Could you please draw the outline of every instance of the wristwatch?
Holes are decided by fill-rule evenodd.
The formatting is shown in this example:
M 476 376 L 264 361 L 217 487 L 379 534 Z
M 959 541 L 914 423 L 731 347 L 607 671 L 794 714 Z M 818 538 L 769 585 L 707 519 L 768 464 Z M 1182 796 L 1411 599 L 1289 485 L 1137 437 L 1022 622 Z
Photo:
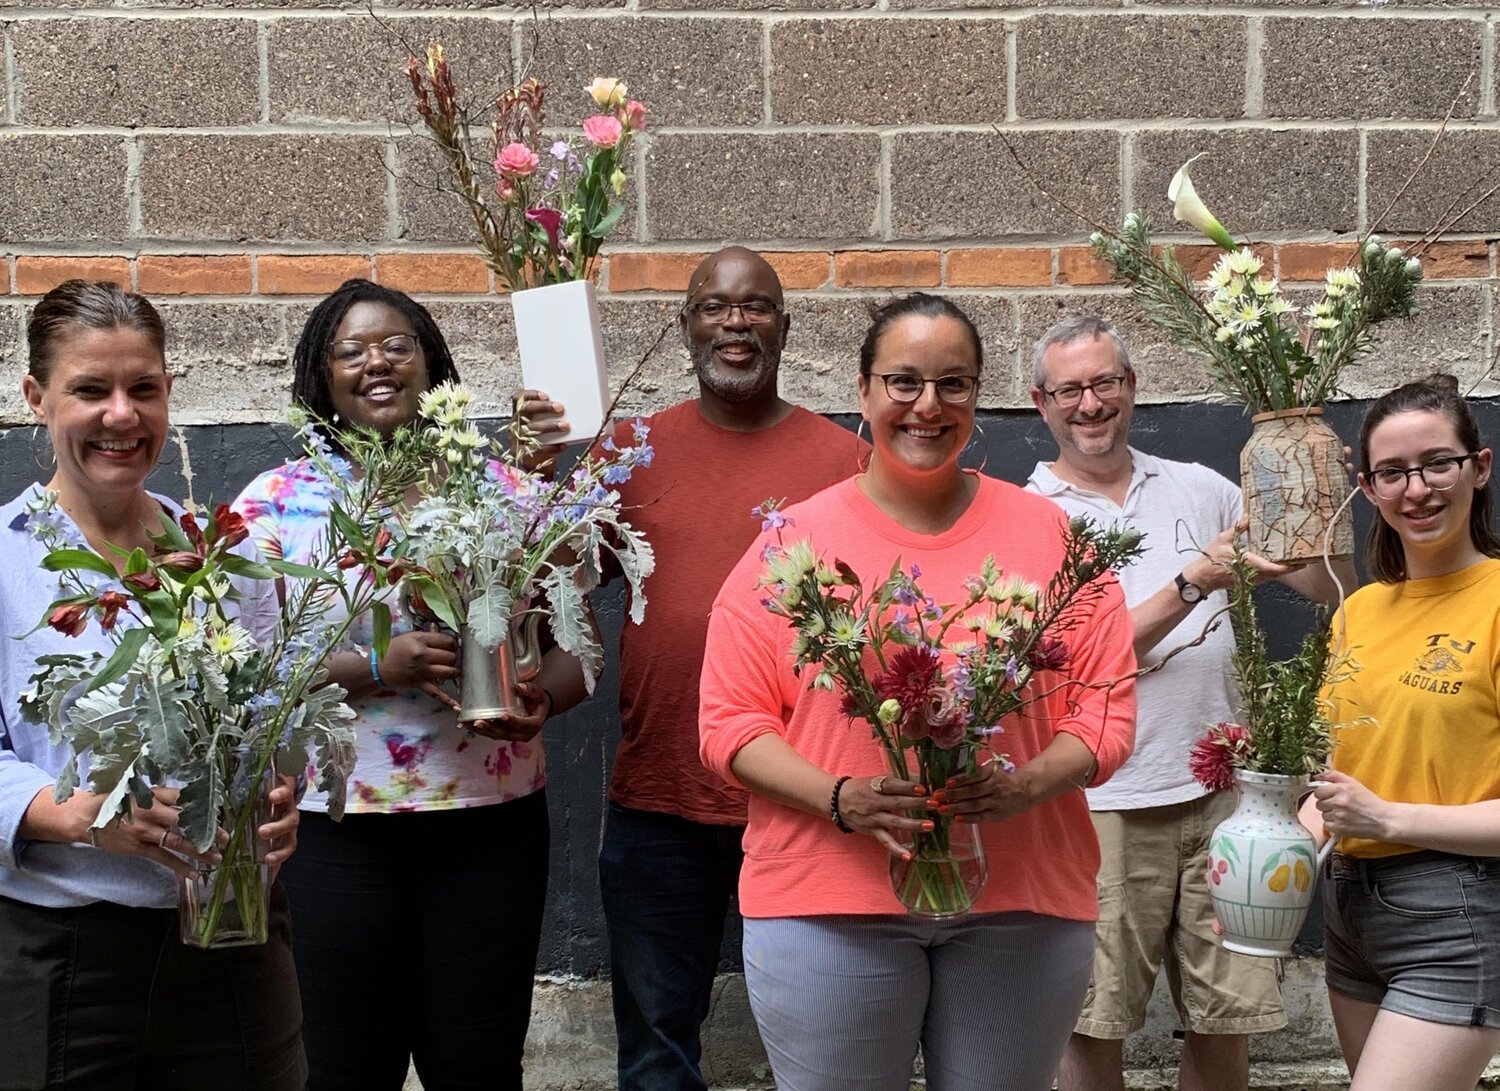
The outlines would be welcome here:
M 1197 604 L 1204 596 L 1204 590 L 1197 585 L 1188 581 L 1183 574 L 1179 572 L 1174 579 L 1180 599 L 1184 602 L 1190 604 Z

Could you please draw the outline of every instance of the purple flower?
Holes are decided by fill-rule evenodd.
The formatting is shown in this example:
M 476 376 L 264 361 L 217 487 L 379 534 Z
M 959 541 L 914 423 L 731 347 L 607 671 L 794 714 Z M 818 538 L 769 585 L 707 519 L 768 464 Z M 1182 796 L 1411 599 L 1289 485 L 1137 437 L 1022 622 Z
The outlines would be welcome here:
M 904 606 L 914 607 L 923 602 L 912 586 L 903 582 L 895 588 L 892 594 L 893 600 Z
M 572 149 L 566 140 L 556 140 L 551 147 L 550 152 L 554 159 L 561 161 L 566 161 Z
M 1019 668 L 1019 664 L 1015 656 L 1008 657 L 1005 670 L 1008 683 L 1014 683 L 1018 676 Z
M 910 569 L 911 573 L 911 577 L 913 580 L 917 580 L 921 578 L 921 571 L 918 565 L 913 564 Z

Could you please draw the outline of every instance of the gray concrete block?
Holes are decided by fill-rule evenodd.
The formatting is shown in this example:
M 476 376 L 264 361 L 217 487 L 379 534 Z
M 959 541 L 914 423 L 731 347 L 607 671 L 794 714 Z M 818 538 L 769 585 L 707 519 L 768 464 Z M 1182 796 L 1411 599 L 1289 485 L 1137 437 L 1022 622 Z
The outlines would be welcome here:
M 271 119 L 278 121 L 331 120 L 390 121 L 403 125 L 419 123 L 405 67 L 409 55 L 425 58 L 426 46 L 435 41 L 443 44 L 463 100 L 476 103 L 476 121 L 481 127 L 489 123 L 489 111 L 478 108 L 512 85 L 511 52 L 513 17 L 507 10 L 492 18 L 448 19 L 392 16 L 382 11 L 378 19 L 364 12 L 336 20 L 287 18 L 272 23 L 267 37 Z
M 1193 232 L 1190 227 L 1171 224 L 1171 205 L 1166 196 L 1171 177 L 1190 158 L 1200 152 L 1209 152 L 1192 167 L 1192 178 L 1199 196 L 1235 237 L 1253 239 L 1268 232 L 1343 232 L 1355 228 L 1359 179 L 1358 134 L 1352 130 L 1194 130 L 1141 132 L 1134 137 L 1133 188 L 1135 208 L 1149 215 L 1161 231 Z
M 444 335 L 464 383 L 475 392 L 478 413 L 482 415 L 509 415 L 509 394 L 521 384 L 511 305 L 507 298 L 492 298 L 474 302 L 424 301 Z
M 1088 226 L 1053 203 L 1030 183 L 996 133 L 907 133 L 894 136 L 891 160 L 891 232 L 896 239 L 964 238 L 967 243 L 1009 235 L 1055 232 L 1067 235 L 1086 235 Z M 1113 131 L 1026 131 L 1006 135 L 1036 178 L 1054 194 L 1097 221 L 1111 223 L 1119 217 L 1120 139 Z
M 257 40 L 254 23 L 243 19 L 202 20 L 118 19 L 44 19 L 20 21 L 12 26 L 18 94 L 17 120 L 26 125 L 213 125 L 250 123 L 259 117 Z
M 548 126 L 577 129 L 583 118 L 596 109 L 583 89 L 598 75 L 625 79 L 632 97 L 646 104 L 648 126 L 731 126 L 759 124 L 763 116 L 761 23 L 750 19 L 611 16 L 607 18 L 558 20 L 543 26 L 530 73 L 548 84 Z
M 258 303 L 158 303 L 168 334 L 167 351 L 168 365 L 175 377 L 172 400 L 175 423 L 278 421 L 284 418 L 292 383 L 290 352 L 301 324 L 289 331 L 286 307 Z
M 640 10 L 711 11 L 764 11 L 776 14 L 786 13 L 788 6 L 785 0 L 637 0 Z M 878 0 L 800 0 L 796 5 L 797 12 L 870 10 L 877 6 Z
M 1481 285 L 1455 286 L 1430 286 L 1419 292 L 1420 312 L 1410 319 L 1388 321 L 1376 327 L 1376 342 L 1372 351 L 1344 372 L 1343 387 L 1353 397 L 1376 397 L 1397 386 L 1440 370 L 1459 376 L 1461 388 L 1466 391 L 1487 368 L 1493 357 L 1493 341 L 1485 304 L 1491 288 Z
M 833 134 L 672 134 L 652 136 L 647 146 L 647 237 L 653 240 L 730 240 L 792 238 L 817 239 L 874 234 L 879 185 L 879 140 L 874 134 L 837 133 Z
M 295 135 L 166 135 L 141 138 L 141 211 L 145 234 L 159 238 L 208 239 L 224 242 L 276 240 L 372 240 L 384 237 L 387 222 L 384 141 L 375 138 L 303 134 Z
M 86 241 L 124 238 L 127 232 L 126 140 L 113 136 L 34 135 L 11 132 L 0 136 L 0 174 L 7 196 L 0 200 L 0 242 Z
M 1445 131 L 1427 163 L 1412 177 L 1433 144 L 1434 132 L 1429 129 L 1372 130 L 1368 135 L 1366 164 L 1367 216 L 1372 224 L 1381 216 L 1378 230 L 1384 233 L 1423 233 L 1439 224 L 1449 231 L 1495 233 L 1500 221 L 1500 195 L 1479 200 L 1500 182 L 1500 131 Z
M 919 10 L 923 11 L 968 10 L 1009 13 L 1025 16 L 1035 10 L 1036 5 L 1017 0 L 886 0 L 890 10 Z M 1051 8 L 1075 8 L 1092 10 L 1118 8 L 1125 5 L 1125 0 L 1065 0 L 1047 6 Z
M 1483 25 L 1472 20 L 1396 19 L 1329 19 L 1269 18 L 1264 23 L 1263 67 L 1263 114 L 1269 117 L 1351 119 L 1380 118 L 1444 118 L 1470 73 L 1479 66 Z M 1481 89 L 1476 78 L 1458 102 L 1454 117 L 1470 117 L 1476 113 Z
M 973 123 L 1005 119 L 1005 24 L 998 20 L 896 20 L 878 16 L 867 19 L 797 19 L 774 24 L 771 31 L 772 53 L 771 88 L 773 120 L 780 123 L 904 125 Z
M 400 138 L 397 143 L 396 166 L 396 194 L 399 225 L 397 237 L 403 240 L 477 244 L 479 235 L 467 208 L 451 189 L 445 161 L 434 143 L 417 129 L 411 135 Z M 494 183 L 493 169 L 484 164 L 484 160 L 492 157 L 492 143 L 487 133 L 479 132 L 475 150 L 483 168 L 487 187 Z
M 1022 20 L 1017 29 L 1016 109 L 1019 118 L 1231 118 L 1243 116 L 1244 81 L 1236 78 L 1246 61 L 1246 19 L 1192 15 L 1145 16 L 1089 13 L 1039 16 Z

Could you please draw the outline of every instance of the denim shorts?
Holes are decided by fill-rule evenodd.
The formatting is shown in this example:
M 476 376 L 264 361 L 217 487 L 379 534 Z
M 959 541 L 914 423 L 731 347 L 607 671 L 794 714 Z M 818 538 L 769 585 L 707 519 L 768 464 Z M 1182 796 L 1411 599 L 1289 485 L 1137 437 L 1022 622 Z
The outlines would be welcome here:
M 1327 983 L 1331 991 L 1424 1021 L 1454 1025 L 1500 1027 L 1500 859 L 1466 857 L 1431 851 L 1422 851 L 1369 861 L 1335 853 L 1327 862 L 1322 890 L 1325 925 Z

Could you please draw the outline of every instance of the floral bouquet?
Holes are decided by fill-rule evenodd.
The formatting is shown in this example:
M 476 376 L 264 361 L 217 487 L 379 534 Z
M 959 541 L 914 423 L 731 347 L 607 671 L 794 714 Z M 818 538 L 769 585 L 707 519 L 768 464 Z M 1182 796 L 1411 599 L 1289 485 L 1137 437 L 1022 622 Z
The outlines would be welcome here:
M 1147 317 L 1183 348 L 1206 362 L 1209 378 L 1220 394 L 1245 406 L 1252 415 L 1253 433 L 1241 456 L 1241 480 L 1253 551 L 1281 564 L 1305 563 L 1323 556 L 1347 557 L 1353 554 L 1353 519 L 1340 514 L 1341 502 L 1349 493 L 1340 438 L 1321 420 L 1322 404 L 1339 393 L 1342 371 L 1372 347 L 1374 326 L 1386 319 L 1416 314 L 1415 291 L 1422 278 L 1421 261 L 1371 235 L 1353 247 L 1354 266 L 1326 271 L 1322 297 L 1300 311 L 1306 328 L 1297 326 L 1299 313 L 1250 247 L 1238 245 L 1198 197 L 1187 172 L 1191 160 L 1180 169 L 1168 189 L 1176 218 L 1194 224 L 1224 251 L 1201 289 L 1177 261 L 1171 247 L 1153 247 L 1147 216 L 1129 213 L 1119 233 L 1096 231 L 1091 237 L 1096 253 L 1109 263 L 1116 279 L 1128 284 Z
M 638 421 L 633 428 L 634 446 L 619 447 L 609 438 L 601 445 L 604 458 L 585 454 L 570 474 L 555 483 L 519 464 L 535 438 L 521 434 L 517 454 L 481 435 L 469 417 L 473 397 L 464 387 L 446 383 L 424 394 L 418 420 L 387 439 L 361 431 L 339 433 L 340 444 L 368 475 L 385 473 L 389 462 L 427 467 L 414 484 L 422 497 L 408 510 L 397 504 L 389 513 L 390 534 L 375 565 L 399 573 L 409 608 L 423 620 L 439 622 L 459 635 L 464 649 L 461 720 L 485 719 L 502 709 L 490 699 L 515 700 L 511 693 L 492 693 L 482 701 L 475 694 L 495 676 L 484 656 L 531 658 L 519 649 L 523 631 L 545 615 L 557 646 L 579 657 L 590 692 L 603 665 L 603 654 L 588 617 L 585 596 L 602 583 L 602 553 L 612 554 L 631 588 L 631 621 L 641 622 L 645 605 L 643 583 L 655 565 L 650 543 L 624 520 L 616 486 L 653 461 L 647 427 Z M 308 456 L 344 492 L 359 489 L 343 463 L 318 439 L 308 444 Z
M 585 91 L 599 111 L 582 120 L 583 141 L 559 137 L 543 144 L 545 85 L 531 78 L 500 97 L 492 123 L 494 185 L 483 182 L 471 136 L 472 121 L 462 104 L 441 44 L 429 46 L 426 61 L 409 57 L 407 67 L 419 114 L 446 162 L 456 194 L 464 202 L 478 230 L 481 249 L 489 265 L 513 291 L 592 277 L 599 248 L 622 215 L 628 153 L 633 135 L 646 129 L 645 105 L 628 97 L 624 81 L 598 77 Z
M 768 547 L 761 585 L 767 589 L 764 608 L 789 620 L 794 630 L 795 671 L 812 670 L 811 687 L 842 693 L 844 714 L 867 722 L 885 754 L 891 774 L 936 791 L 955 775 L 973 774 L 987 751 L 1009 772 L 1013 764 L 992 746 L 1006 716 L 1073 682 L 1065 676 L 1070 656 L 1065 636 L 1083 620 L 1083 607 L 1105 592 L 1102 577 L 1138 557 L 1141 535 L 1131 530 L 1101 530 L 1080 517 L 1068 524 L 1063 561 L 1044 589 L 1000 571 L 990 556 L 966 583 L 963 602 L 941 605 L 921 591 L 919 568 L 903 569 L 898 559 L 884 581 L 868 590 L 845 562 L 824 563 L 807 540 Z M 912 833 L 911 861 L 892 860 L 892 882 L 898 897 L 914 915 L 945 917 L 967 913 L 984 881 L 982 848 L 975 837 L 960 851 L 951 815 L 933 814 L 934 830 Z M 770 501 L 756 512 L 779 531 L 786 522 Z
M 203 947 L 265 942 L 267 927 L 267 870 L 256 828 L 267 819 L 265 797 L 276 774 L 303 777 L 311 768 L 335 818 L 341 817 L 347 778 L 354 764 L 353 713 L 343 702 L 345 690 L 327 681 L 324 660 L 343 638 L 351 619 L 370 606 L 385 584 L 380 570 L 347 587 L 332 563 L 340 553 L 378 554 L 378 504 L 347 511 L 329 529 L 326 569 L 277 561 L 254 562 L 234 550 L 249 535 L 243 519 L 223 504 L 207 517 L 188 509 L 177 521 L 165 514 L 149 549 L 93 551 L 55 513 L 56 493 L 46 493 L 31 505 L 30 527 L 49 549 L 43 565 L 58 574 L 62 593 L 41 623 L 74 637 L 95 623 L 114 640 L 114 651 L 43 656 L 20 705 L 25 717 L 48 726 L 52 743 L 68 745 L 72 758 L 57 780 L 54 799 L 65 801 L 81 782 L 80 759 L 86 757 L 88 786 L 103 797 L 95 830 L 153 804 L 152 786 L 180 785 L 180 831 L 201 853 L 219 844 L 224 861 L 182 882 L 182 939 Z M 278 575 L 296 575 L 283 606 L 237 611 L 230 606 L 249 598 L 230 580 L 270 581 Z M 260 602 L 276 602 L 268 586 Z
M 1190 161 L 1175 176 L 1169 189 L 1176 219 L 1193 224 L 1225 252 L 1201 289 L 1174 258 L 1172 247 L 1153 247 L 1150 220 L 1139 212 L 1127 215 L 1119 235 L 1096 232 L 1090 238 L 1097 254 L 1108 262 L 1116 279 L 1128 284 L 1147 316 L 1181 347 L 1205 360 L 1212 381 L 1223 396 L 1245 406 L 1252 414 L 1319 406 L 1340 393 L 1339 380 L 1344 369 L 1373 347 L 1373 326 L 1389 318 L 1416 314 L 1415 290 L 1422 280 L 1421 261 L 1371 235 L 1353 250 L 1356 266 L 1326 271 L 1322 297 L 1298 312 L 1249 246 L 1238 245 L 1198 197 L 1187 172 Z M 1295 324 L 1298 315 L 1307 321 L 1304 329 Z

